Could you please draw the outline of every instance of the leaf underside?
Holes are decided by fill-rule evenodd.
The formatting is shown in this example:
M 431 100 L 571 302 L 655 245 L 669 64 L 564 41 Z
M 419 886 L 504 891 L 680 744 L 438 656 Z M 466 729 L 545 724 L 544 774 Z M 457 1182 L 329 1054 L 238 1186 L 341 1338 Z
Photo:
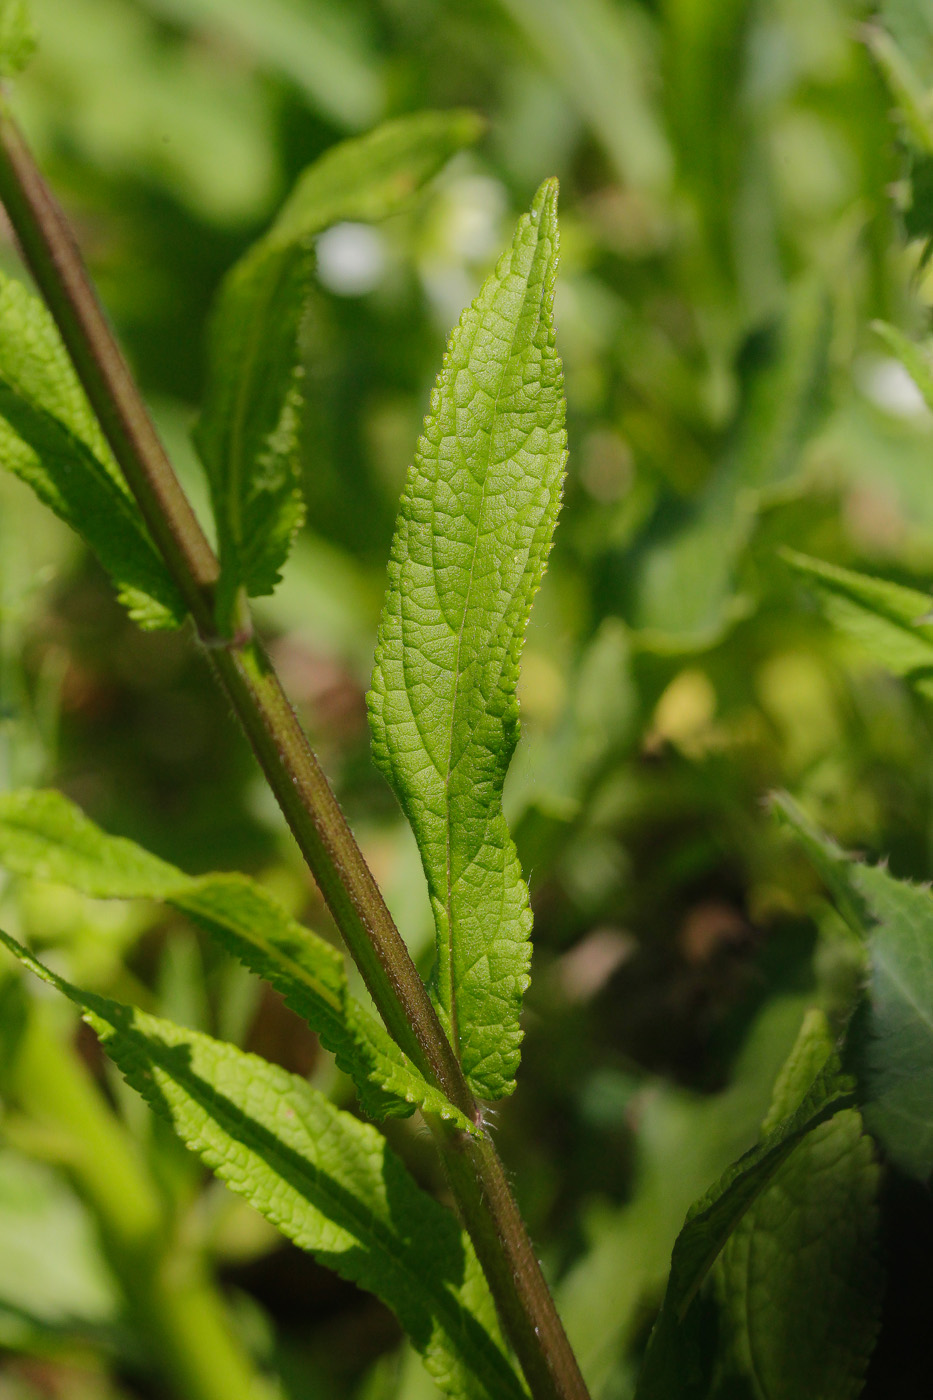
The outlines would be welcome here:
M 848 1033 L 848 1051 L 859 1082 L 859 1100 L 866 1126 L 900 1169 L 924 1182 L 933 1176 L 933 902 L 929 888 L 897 880 L 882 867 L 865 865 L 849 857 L 819 831 L 785 793 L 776 798 L 776 809 L 794 830 L 849 925 L 868 944 L 870 967 L 868 987 Z
M 168 903 L 197 922 L 255 973 L 266 978 L 283 996 L 289 1006 L 307 1021 L 356 1085 L 362 1107 L 371 1117 L 404 1116 L 420 1106 L 473 1133 L 477 1130 L 446 1098 L 428 1083 L 373 1016 L 350 995 L 342 955 L 326 941 L 290 917 L 263 888 L 243 875 L 223 874 L 190 877 L 127 840 L 106 835 L 61 794 L 53 791 L 0 793 L 0 865 L 20 875 L 62 883 L 92 898 L 148 898 Z
M 149 536 L 140 513 L 112 459 L 51 318 L 43 303 L 16 281 L 0 274 L 0 463 L 27 483 L 44 503 L 82 536 L 113 579 L 134 620 L 147 629 L 180 625 L 186 615 L 185 606 Z
M 543 184 L 508 250 L 451 336 L 402 499 L 389 566 L 389 585 L 380 625 L 369 706 L 375 760 L 390 781 L 415 832 L 428 882 L 437 935 L 435 995 L 472 1088 L 481 1098 L 496 1099 L 512 1091 L 520 1052 L 519 1009 L 528 978 L 531 918 L 526 886 L 501 807 L 502 784 L 518 737 L 517 675 L 524 630 L 545 566 L 560 503 L 566 449 L 561 370 L 555 348 L 552 309 L 557 259 L 556 180 Z
M 523 1400 L 525 1393 L 505 1353 L 491 1297 L 470 1243 L 452 1215 L 421 1190 L 375 1128 L 338 1109 L 299 1077 L 232 1046 L 73 987 L 49 972 L 2 930 L 0 939 L 25 965 L 76 1003 L 127 1080 L 218 1176 L 296 1243 L 343 1277 L 378 1295 L 396 1314 L 438 1385 L 450 1395 L 505 1400 Z

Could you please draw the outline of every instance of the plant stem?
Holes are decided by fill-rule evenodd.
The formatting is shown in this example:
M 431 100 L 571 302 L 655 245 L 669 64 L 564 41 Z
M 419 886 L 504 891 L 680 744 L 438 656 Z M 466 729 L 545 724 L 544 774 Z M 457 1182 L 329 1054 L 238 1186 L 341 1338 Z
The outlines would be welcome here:
M 145 406 L 99 304 L 62 213 L 46 185 L 6 106 L 0 103 L 0 194 L 28 265 L 59 328 L 85 390 L 169 570 L 185 598 L 220 679 L 286 819 L 390 1032 L 433 1082 L 474 1122 L 481 1122 L 480 1112 L 415 966 L 281 685 L 258 641 L 250 637 L 239 645 L 219 644 L 213 616 L 213 590 L 219 567 L 160 443 Z M 586 1400 L 587 1393 L 494 1146 L 485 1129 L 479 1138 L 431 1123 L 452 1188 L 510 1338 L 536 1400 Z

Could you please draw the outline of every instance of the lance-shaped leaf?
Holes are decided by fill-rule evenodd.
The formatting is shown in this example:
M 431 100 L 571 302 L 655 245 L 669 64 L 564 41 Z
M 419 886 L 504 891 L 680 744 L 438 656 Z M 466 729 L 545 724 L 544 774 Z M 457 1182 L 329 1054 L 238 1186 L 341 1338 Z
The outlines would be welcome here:
M 394 788 L 415 831 L 426 873 L 437 931 L 436 996 L 474 1092 L 490 1100 L 511 1092 L 519 1059 L 521 998 L 528 981 L 531 917 L 521 867 L 501 809 L 502 783 L 519 734 L 516 686 L 521 646 L 534 594 L 541 580 L 559 508 L 565 455 L 564 403 L 551 314 L 557 261 L 556 180 L 544 183 L 498 266 L 453 332 L 403 495 L 389 567 L 389 586 L 381 620 L 369 704 L 375 758 Z
M 273 592 L 304 512 L 301 489 L 299 444 L 303 375 L 301 331 L 312 276 L 314 236 L 336 221 L 352 219 L 380 220 L 396 210 L 461 147 L 477 137 L 483 124 L 470 112 L 425 112 L 389 123 L 366 136 L 338 144 L 305 171 L 272 228 L 229 273 L 221 289 L 210 325 L 207 393 L 194 438 L 208 474 L 219 541 L 221 572 L 217 603 L 218 624 L 226 634 L 236 630 L 238 590 L 257 597 Z
M 180 625 L 186 614 L 185 606 L 149 536 L 137 506 L 112 459 L 51 318 L 43 304 L 16 281 L 0 274 L 0 463 L 27 483 L 41 500 L 83 537 L 116 582 L 121 599 L 141 626 L 149 628 Z
M 731 1166 L 709 1192 L 692 1206 L 672 1253 L 670 1276 L 662 1307 L 650 1338 L 636 1393 L 636 1400 L 669 1400 L 672 1395 L 691 1397 L 700 1392 L 689 1387 L 698 1380 L 696 1355 L 698 1339 L 691 1324 L 698 1314 L 693 1306 L 698 1292 L 733 1231 L 800 1142 L 814 1130 L 854 1104 L 854 1085 L 832 1060 L 819 1072 L 796 1111 L 766 1134 L 758 1144 Z
M 194 919 L 248 967 L 271 982 L 293 1010 L 308 1022 L 356 1085 L 363 1109 L 373 1117 L 408 1115 L 417 1105 L 475 1133 L 475 1126 L 420 1074 L 378 1021 L 350 995 L 342 955 L 327 942 L 290 917 L 263 888 L 244 876 L 232 874 L 191 877 L 127 840 L 105 834 L 61 794 L 53 791 L 23 791 L 0 795 L 0 866 L 29 877 L 57 881 L 93 898 L 146 898 L 166 902 Z
M 245 1198 L 289 1238 L 345 1278 L 376 1294 L 395 1312 L 437 1383 L 449 1394 L 487 1400 L 523 1400 L 525 1393 L 504 1350 L 491 1297 L 473 1250 L 453 1216 L 418 1187 L 376 1129 L 339 1110 L 301 1078 L 227 1044 L 74 987 L 53 975 L 0 929 L 0 941 L 29 968 L 76 1003 L 127 1080 L 225 1183 Z
M 806 1135 L 732 1232 L 715 1269 L 724 1326 L 734 1355 L 757 1400 L 793 1400 L 806 1393 L 818 1394 L 822 1400 L 854 1400 L 861 1392 L 879 1324 L 882 1276 L 879 1259 L 877 1194 L 880 1171 L 857 1109 L 848 1109 Z M 794 1111 L 818 1072 L 835 1051 L 824 1013 L 813 1009 L 805 1018 L 798 1040 L 776 1084 L 765 1133 Z
M 852 1022 L 847 1047 L 858 1080 L 860 1104 L 866 1125 L 895 1163 L 912 1176 L 926 1182 L 933 1174 L 933 900 L 929 888 L 898 881 L 884 869 L 855 861 L 821 833 L 785 793 L 774 800 L 778 812 L 792 828 L 832 893 L 843 918 L 866 942 L 869 955 L 869 978 L 863 1002 Z
M 781 552 L 783 558 L 811 584 L 828 619 L 842 632 L 860 643 L 879 664 L 907 681 L 921 693 L 933 699 L 933 624 L 930 620 L 931 597 L 901 585 L 826 563 L 785 548 Z

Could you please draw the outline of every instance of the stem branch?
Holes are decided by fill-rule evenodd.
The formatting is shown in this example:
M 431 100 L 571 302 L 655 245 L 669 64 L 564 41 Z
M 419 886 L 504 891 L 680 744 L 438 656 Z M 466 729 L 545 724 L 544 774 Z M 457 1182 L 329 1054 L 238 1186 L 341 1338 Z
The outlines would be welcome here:
M 277 800 L 389 1031 L 427 1076 L 470 1119 L 479 1123 L 481 1114 L 408 951 L 281 685 L 258 641 L 251 637 L 240 645 L 214 645 L 208 648 L 213 665 Z M 69 228 L 4 103 L 0 102 L 0 194 L 28 265 L 57 324 L 80 379 L 153 537 L 204 641 L 217 642 L 213 608 L 219 566 L 178 481 L 98 301 Z M 494 1146 L 486 1131 L 478 1139 L 437 1120 L 430 1124 L 463 1219 L 483 1267 L 505 1327 L 536 1400 L 587 1400 L 587 1393 Z

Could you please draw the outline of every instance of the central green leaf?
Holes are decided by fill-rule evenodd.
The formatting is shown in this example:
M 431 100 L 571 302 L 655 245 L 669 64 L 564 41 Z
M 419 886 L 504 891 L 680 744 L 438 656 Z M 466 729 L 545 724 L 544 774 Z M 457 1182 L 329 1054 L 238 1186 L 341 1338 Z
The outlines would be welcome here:
M 517 677 L 522 640 L 533 598 L 542 576 L 560 504 L 566 446 L 561 370 L 554 343 L 552 308 L 558 252 L 556 180 L 543 184 L 508 250 L 452 334 L 400 507 L 369 700 L 376 761 L 389 778 L 416 833 L 427 877 L 437 931 L 436 998 L 472 1087 L 483 1098 L 497 1098 L 512 1091 L 519 1058 L 521 998 L 528 980 L 531 920 L 527 889 L 501 807 L 502 784 L 518 737 Z

